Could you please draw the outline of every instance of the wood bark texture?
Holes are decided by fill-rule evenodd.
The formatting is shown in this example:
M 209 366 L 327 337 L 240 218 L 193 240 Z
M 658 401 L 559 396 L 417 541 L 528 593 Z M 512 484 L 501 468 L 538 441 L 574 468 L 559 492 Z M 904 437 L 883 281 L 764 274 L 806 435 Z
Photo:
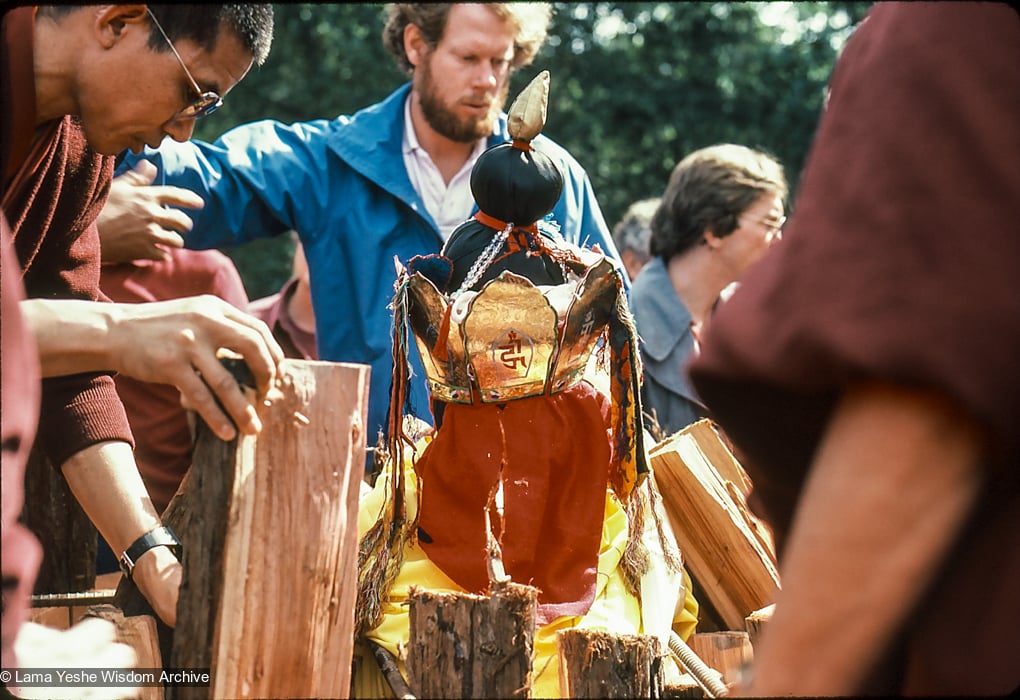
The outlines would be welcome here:
M 31 451 L 25 471 L 25 496 L 21 519 L 42 544 L 43 556 L 33 590 L 34 594 L 85 592 L 94 586 L 96 577 L 97 531 L 71 492 L 64 478 L 36 445 Z
M 661 697 L 665 700 L 677 700 L 691 698 L 703 698 L 707 696 L 702 688 L 690 674 L 683 674 L 675 683 L 667 683 L 664 687 Z
M 494 585 L 489 596 L 460 593 L 441 593 L 413 587 L 409 592 L 410 637 L 406 664 L 411 688 L 417 698 L 527 698 L 531 696 L 532 663 L 537 603 L 537 588 L 509 582 Z
M 650 635 L 624 635 L 595 630 L 573 628 L 558 632 L 561 696 L 568 698 L 660 698 L 663 690 L 662 659 L 658 638 Z

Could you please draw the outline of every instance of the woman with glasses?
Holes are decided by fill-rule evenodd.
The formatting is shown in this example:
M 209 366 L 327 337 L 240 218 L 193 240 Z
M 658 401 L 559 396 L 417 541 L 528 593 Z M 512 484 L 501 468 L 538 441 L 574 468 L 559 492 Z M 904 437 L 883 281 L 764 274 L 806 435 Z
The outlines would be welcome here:
M 751 264 L 758 260 L 779 237 L 785 220 L 784 205 L 788 189 L 782 165 L 766 154 L 737 144 L 720 144 L 694 151 L 675 166 L 660 204 L 652 218 L 650 250 L 653 257 L 634 281 L 631 298 L 644 366 L 643 401 L 647 427 L 656 435 L 672 434 L 706 415 L 705 407 L 690 386 L 684 365 L 699 351 L 701 332 L 718 302 Z

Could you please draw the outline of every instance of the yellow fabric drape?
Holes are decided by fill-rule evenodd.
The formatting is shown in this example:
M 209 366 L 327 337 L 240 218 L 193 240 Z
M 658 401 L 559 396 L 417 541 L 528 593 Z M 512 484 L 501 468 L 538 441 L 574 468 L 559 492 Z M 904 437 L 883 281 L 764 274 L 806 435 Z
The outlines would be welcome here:
M 598 582 L 595 600 L 586 615 L 561 617 L 535 630 L 532 697 L 560 698 L 558 654 L 556 632 L 571 628 L 604 630 L 619 634 L 659 634 L 662 651 L 666 651 L 668 629 L 645 630 L 654 626 L 654 621 L 672 620 L 672 627 L 685 641 L 695 631 L 698 608 L 686 570 L 681 575 L 667 572 L 663 562 L 657 560 L 642 582 L 642 591 L 658 591 L 655 595 L 644 593 L 644 603 L 628 591 L 618 565 L 627 542 L 627 515 L 611 489 L 607 489 L 605 511 L 598 565 Z M 383 621 L 365 636 L 393 654 L 399 661 L 402 673 L 407 677 L 402 656 L 409 639 L 409 618 L 406 603 L 409 587 L 414 586 L 440 592 L 466 592 L 430 561 L 415 540 L 405 547 L 403 566 L 383 603 Z M 363 653 L 363 658 L 356 660 L 353 697 L 389 697 L 390 693 L 370 654 Z M 375 487 L 362 498 L 359 510 L 359 538 L 372 526 L 382 509 L 389 489 L 387 481 L 391 476 L 387 470 L 379 476 Z M 405 469 L 408 517 L 412 519 L 417 508 L 416 479 L 408 457 Z M 650 516 L 646 521 L 645 538 L 655 536 L 655 529 Z M 659 547 L 649 545 L 654 553 Z

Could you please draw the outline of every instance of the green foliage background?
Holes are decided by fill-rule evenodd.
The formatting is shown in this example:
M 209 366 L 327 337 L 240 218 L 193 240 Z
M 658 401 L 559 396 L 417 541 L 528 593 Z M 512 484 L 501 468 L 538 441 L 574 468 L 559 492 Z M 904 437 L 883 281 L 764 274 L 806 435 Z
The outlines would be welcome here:
M 622 3 L 557 3 L 549 38 L 533 64 L 514 76 L 510 93 L 513 97 L 539 70 L 548 69 L 552 76 L 549 115 L 545 133 L 569 149 L 588 171 L 609 226 L 615 224 L 631 201 L 661 194 L 673 166 L 691 150 L 723 141 L 741 143 L 768 151 L 783 161 L 793 192 L 815 129 L 834 60 L 848 35 L 870 7 L 870 2 L 803 2 L 774 4 L 741 2 L 630 2 Z M 235 125 L 267 117 L 287 122 L 349 114 L 384 97 L 406 79 L 381 46 L 382 4 L 276 4 L 276 32 L 270 57 L 229 94 L 222 109 L 197 125 L 195 138 L 211 140 Z M 252 299 L 274 292 L 289 275 L 291 243 L 286 236 L 225 251 L 235 260 Z M 762 21 L 767 15 L 782 15 L 783 23 Z

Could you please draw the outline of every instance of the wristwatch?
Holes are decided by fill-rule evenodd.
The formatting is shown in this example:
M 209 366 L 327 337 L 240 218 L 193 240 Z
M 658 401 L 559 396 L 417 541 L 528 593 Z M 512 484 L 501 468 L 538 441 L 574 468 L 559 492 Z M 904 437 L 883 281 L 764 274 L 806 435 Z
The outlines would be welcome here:
M 164 525 L 153 529 L 143 535 L 133 542 L 122 554 L 119 560 L 120 567 L 127 578 L 131 580 L 135 564 L 140 557 L 154 547 L 165 546 L 180 560 L 182 552 L 182 546 L 176 535 L 170 527 Z

